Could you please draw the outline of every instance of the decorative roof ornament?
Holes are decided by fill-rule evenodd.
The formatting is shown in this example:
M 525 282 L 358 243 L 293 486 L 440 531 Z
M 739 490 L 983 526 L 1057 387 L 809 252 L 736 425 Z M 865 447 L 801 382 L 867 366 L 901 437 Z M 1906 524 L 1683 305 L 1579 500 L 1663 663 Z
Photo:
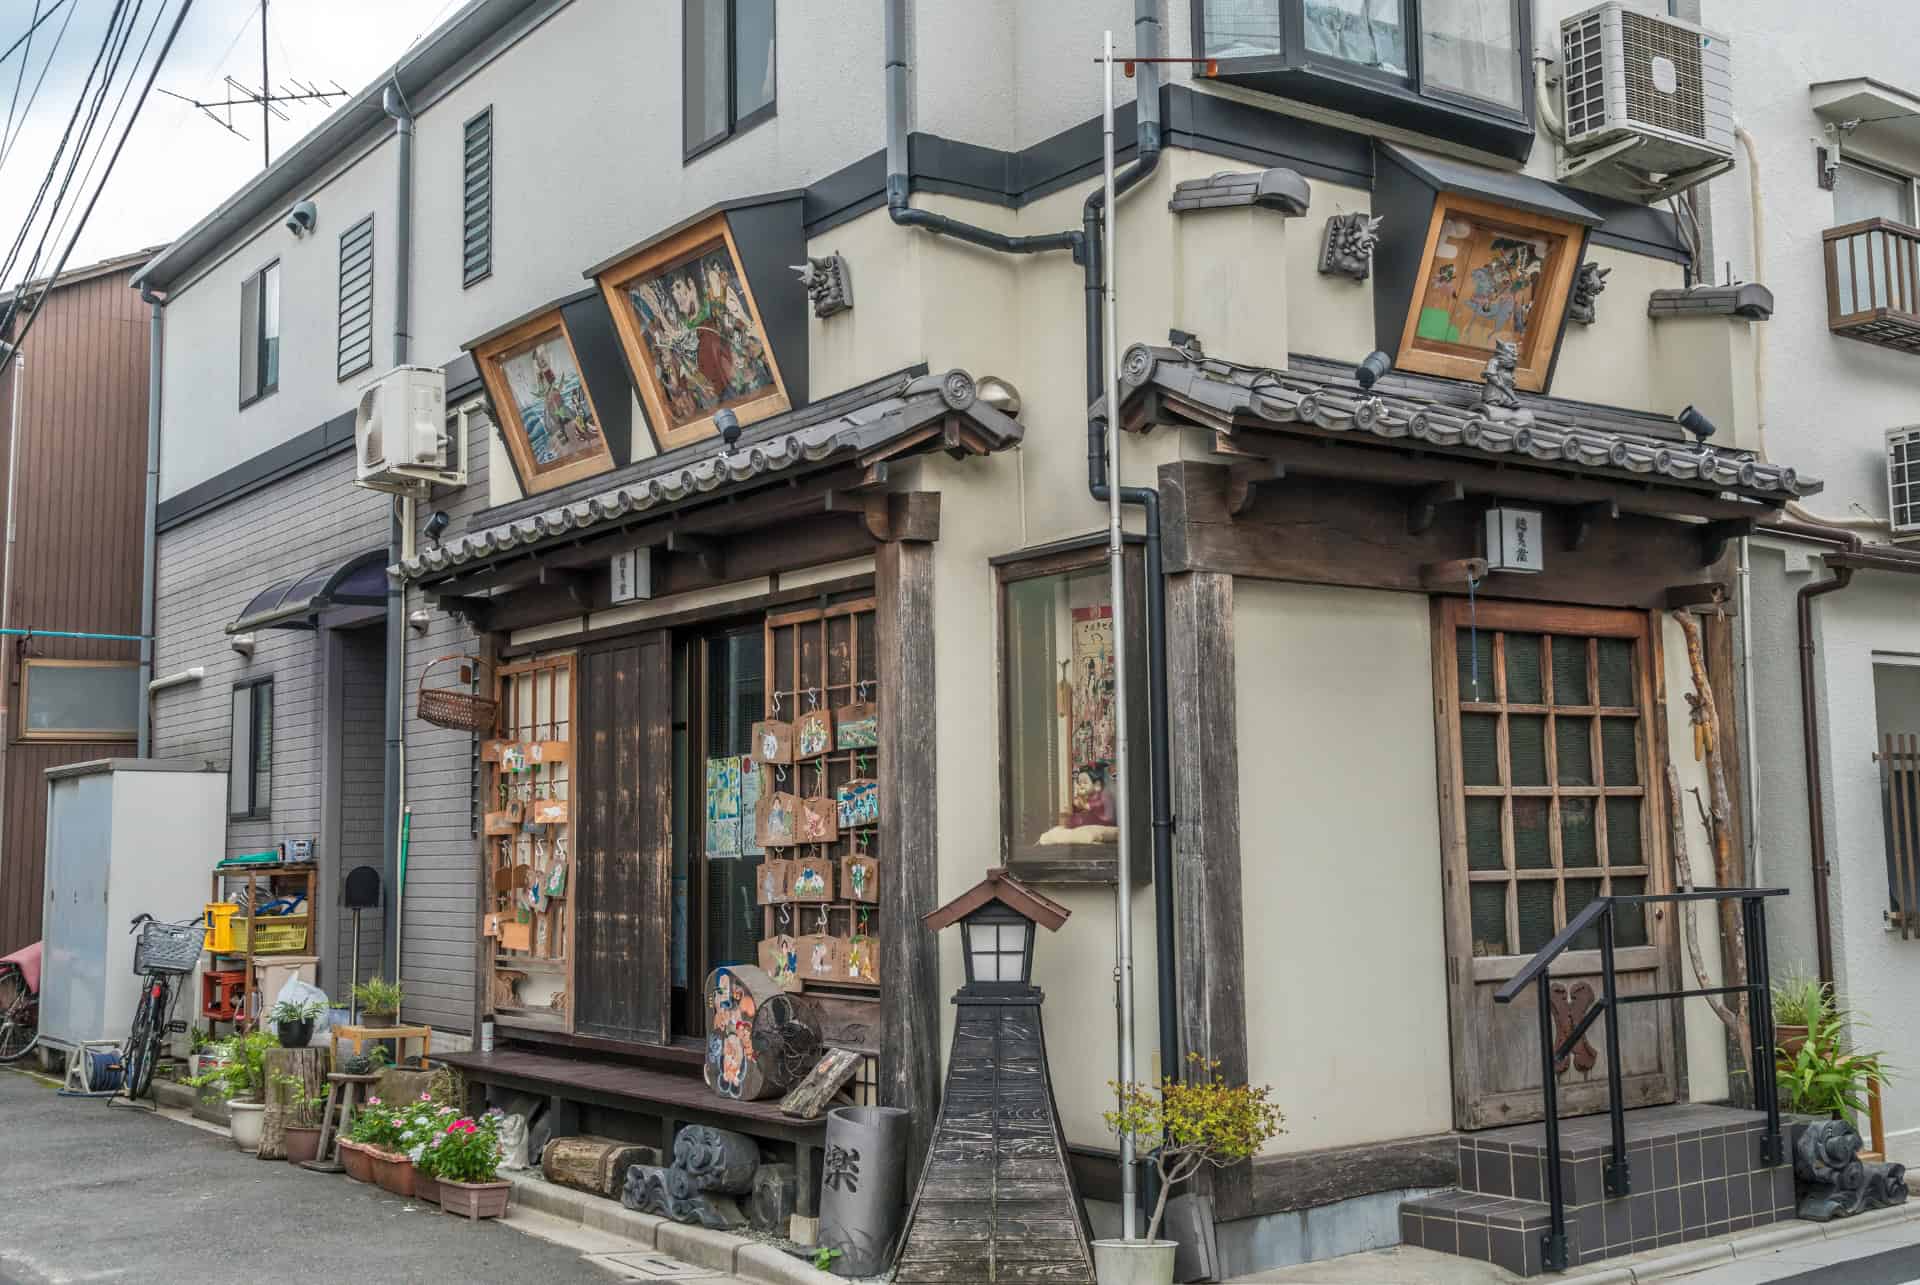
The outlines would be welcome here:
M 1480 397 L 1481 413 L 1488 421 L 1520 427 L 1531 426 L 1534 414 L 1522 406 L 1515 388 L 1517 366 L 1519 357 L 1518 346 L 1512 341 L 1496 339 L 1493 354 L 1486 363 Z
M 822 319 L 853 309 L 848 263 L 840 253 L 834 251 L 822 259 L 809 256 L 805 265 L 792 265 L 812 303 L 815 318 Z
M 1326 221 L 1319 270 L 1322 275 L 1342 275 L 1357 281 L 1366 281 L 1371 274 L 1372 261 L 1383 217 L 1360 212 L 1331 215 Z
M 1579 267 L 1571 289 L 1568 307 L 1568 320 L 1576 324 L 1592 325 L 1596 318 L 1596 298 L 1606 289 L 1606 280 L 1612 269 L 1602 267 L 1593 261 L 1583 261 Z

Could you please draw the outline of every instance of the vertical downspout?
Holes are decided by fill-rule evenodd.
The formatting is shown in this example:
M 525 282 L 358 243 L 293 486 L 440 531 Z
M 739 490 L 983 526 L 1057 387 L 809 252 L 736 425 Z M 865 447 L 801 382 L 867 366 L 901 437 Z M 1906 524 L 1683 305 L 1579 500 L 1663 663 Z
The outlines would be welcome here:
M 11 589 L 16 520 L 18 446 L 22 430 L 21 421 L 22 390 L 25 366 L 24 355 L 16 343 L 6 353 L 13 366 L 11 407 L 8 438 L 4 568 L 0 570 L 0 630 L 11 625 Z M 13 716 L 11 697 L 13 689 L 13 665 L 10 657 L 0 652 L 0 815 L 4 815 L 6 799 L 7 757 L 12 736 Z M 11 646 L 1 641 L 0 646 Z
M 1829 882 L 1831 870 L 1827 852 L 1815 664 L 1812 600 L 1849 587 L 1854 573 L 1851 567 L 1838 567 L 1831 579 L 1802 586 L 1797 596 L 1798 632 L 1801 706 L 1817 962 L 1820 981 L 1831 988 L 1836 980 L 1832 939 Z
M 143 284 L 139 296 L 150 307 L 148 418 L 143 543 L 137 743 L 137 757 L 149 758 L 152 746 L 151 683 L 153 679 L 156 618 L 157 534 L 157 505 L 160 452 L 164 296 Z
M 403 584 L 389 578 L 386 608 L 385 753 L 383 825 L 383 882 L 390 891 L 383 907 L 383 976 L 399 981 L 399 903 L 403 891 L 398 884 L 402 818 L 405 661 L 405 608 Z M 394 120 L 397 148 L 397 196 L 395 244 L 395 306 L 391 364 L 407 365 L 409 354 L 413 118 L 395 82 L 383 92 L 383 110 Z M 399 504 L 390 522 L 390 564 L 401 562 L 404 531 Z

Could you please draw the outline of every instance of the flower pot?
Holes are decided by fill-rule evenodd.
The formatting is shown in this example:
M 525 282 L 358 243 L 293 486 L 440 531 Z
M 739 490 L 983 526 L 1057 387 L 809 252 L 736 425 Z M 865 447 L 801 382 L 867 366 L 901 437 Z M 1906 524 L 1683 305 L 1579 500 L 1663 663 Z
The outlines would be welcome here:
M 1172 1285 L 1178 1242 L 1166 1240 L 1128 1240 L 1113 1239 L 1093 1241 L 1097 1285 Z
M 819 1207 L 819 1246 L 840 1252 L 828 1270 L 843 1277 L 868 1277 L 885 1272 L 905 1213 L 901 1194 L 911 1190 L 905 1166 L 910 1114 L 901 1107 L 840 1107 L 829 1112 L 826 1136 L 826 1169 Z
M 376 1149 L 371 1150 L 373 1177 L 376 1184 L 390 1193 L 405 1198 L 411 1198 L 414 1194 L 414 1166 L 405 1154 Z
M 302 1164 L 316 1159 L 318 1154 L 320 1131 L 319 1127 L 287 1126 L 285 1132 L 286 1160 L 293 1164 Z
M 307 1047 L 311 1040 L 315 1023 L 312 1018 L 303 1021 L 278 1023 L 276 1031 L 280 1047 L 292 1049 Z
M 1775 1031 L 1779 1051 L 1788 1059 L 1796 1058 L 1808 1039 L 1809 1028 L 1804 1025 L 1776 1024 Z
M 347 1175 L 356 1182 L 366 1183 L 374 1182 L 372 1153 L 361 1144 L 343 1139 L 338 1143 L 339 1159 Z
M 439 1182 L 430 1174 L 421 1172 L 416 1165 L 414 1177 L 414 1198 L 422 1202 L 435 1205 L 440 1205 Z
M 370 1028 L 391 1028 L 397 1025 L 397 1013 L 382 1013 L 364 1012 L 361 1016 L 360 1025 Z
M 230 1114 L 230 1133 L 235 1146 L 244 1152 L 253 1153 L 258 1151 L 262 1134 L 265 1106 L 264 1102 L 237 1100 L 229 1101 Z
M 444 1213 L 466 1216 L 471 1220 L 504 1216 L 508 1207 L 512 1184 L 505 1180 L 482 1183 L 469 1183 L 438 1179 L 439 1202 Z

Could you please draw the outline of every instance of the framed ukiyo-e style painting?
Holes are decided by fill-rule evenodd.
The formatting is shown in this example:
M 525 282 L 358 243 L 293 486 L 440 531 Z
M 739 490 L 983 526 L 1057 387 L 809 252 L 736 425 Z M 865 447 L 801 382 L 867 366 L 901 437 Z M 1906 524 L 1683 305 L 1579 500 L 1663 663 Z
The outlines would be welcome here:
M 643 401 L 657 446 L 664 451 L 712 437 L 714 415 L 730 408 L 743 426 L 789 409 L 790 402 L 724 213 L 718 214 L 615 264 L 598 276 Z
M 582 373 L 580 363 L 559 311 L 546 312 L 473 348 L 474 356 L 499 418 L 502 434 L 527 493 L 537 494 L 610 468 L 614 462 Z
M 1535 392 L 1544 390 L 1582 248 L 1585 230 L 1576 224 L 1450 193 L 1441 193 L 1436 201 L 1395 364 L 1400 369 L 1479 382 L 1499 340 L 1515 344 L 1519 354 L 1515 383 L 1519 388 Z

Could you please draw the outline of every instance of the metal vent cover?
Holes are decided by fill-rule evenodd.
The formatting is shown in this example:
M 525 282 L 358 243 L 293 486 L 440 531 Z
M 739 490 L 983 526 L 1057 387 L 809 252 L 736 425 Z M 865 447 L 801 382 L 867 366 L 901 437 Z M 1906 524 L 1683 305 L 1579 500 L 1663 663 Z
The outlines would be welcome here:
M 337 380 L 344 380 L 371 367 L 373 359 L 374 219 L 371 213 L 340 235 L 338 251 L 337 360 Z
M 1705 92 L 1700 39 L 1696 33 L 1636 11 L 1621 11 L 1622 59 L 1626 85 L 1626 106 L 1629 117 L 1638 122 L 1691 137 L 1705 139 L 1706 130 Z
M 1606 123 L 1606 84 L 1602 14 L 1597 10 L 1569 21 L 1562 29 L 1565 126 L 1567 136 L 1575 138 L 1603 129 Z
M 493 171 L 494 146 L 492 110 L 490 106 L 465 122 L 463 129 L 462 288 L 470 287 L 490 276 L 492 267 Z
M 1887 449 L 1889 516 L 1894 534 L 1920 534 L 1920 425 L 1889 430 L 1886 435 Z

